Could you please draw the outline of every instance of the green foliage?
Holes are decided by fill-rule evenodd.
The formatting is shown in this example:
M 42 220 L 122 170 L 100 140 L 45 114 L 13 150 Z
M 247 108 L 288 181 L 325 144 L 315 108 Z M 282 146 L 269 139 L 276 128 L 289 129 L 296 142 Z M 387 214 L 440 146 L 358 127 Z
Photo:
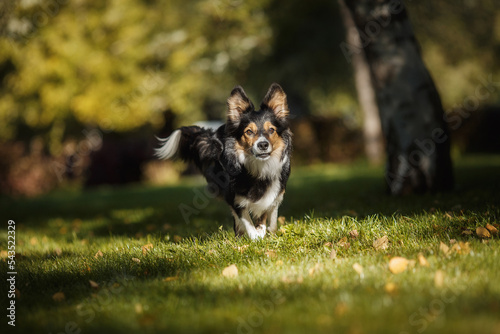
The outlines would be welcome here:
M 324 0 L 312 2 L 294 0 L 285 3 L 271 0 L 197 0 L 193 1 L 117 0 L 98 3 L 86 0 L 71 1 L 38 0 L 34 1 L 6 1 L 2 4 L 0 50 L 0 139 L 28 138 L 35 134 L 43 134 L 57 152 L 64 137 L 80 132 L 73 129 L 97 126 L 104 130 L 124 132 L 144 126 L 160 127 L 164 122 L 162 113 L 168 110 L 178 116 L 177 125 L 191 123 L 201 119 L 223 117 L 227 95 L 234 85 L 241 83 L 252 97 L 260 97 L 271 82 L 280 82 L 288 93 L 295 114 L 334 114 L 359 121 L 351 67 L 344 58 L 339 45 L 344 39 L 344 33 L 336 2 Z M 409 10 L 428 65 L 438 85 L 446 108 L 462 103 L 464 97 L 474 95 L 481 78 L 492 74 L 495 82 L 497 77 L 500 17 L 498 4 L 494 0 L 484 1 L 439 1 L 408 2 Z M 498 101 L 498 94 L 491 94 L 482 104 Z
M 17 264 L 17 287 L 21 296 L 17 300 L 17 331 L 64 332 L 68 322 L 86 332 L 106 333 L 113 332 L 250 332 L 241 327 L 244 322 L 252 331 L 268 333 L 339 332 L 397 333 L 402 332 L 451 333 L 490 332 L 497 326 L 500 290 L 497 283 L 500 261 L 498 236 L 484 242 L 476 236 L 461 232 L 498 221 L 500 216 L 498 191 L 500 156 L 463 158 L 457 165 L 457 178 L 461 187 L 454 193 L 396 198 L 383 195 L 379 178 L 380 170 L 360 164 L 353 166 L 320 165 L 294 170 L 280 214 L 287 218 L 277 235 L 255 242 L 234 236 L 227 207 L 222 201 L 212 200 L 186 225 L 177 206 L 182 203 L 191 204 L 200 184 L 198 179 L 185 180 L 178 185 L 166 188 L 137 187 L 115 190 L 105 188 L 88 192 L 61 192 L 36 199 L 0 202 L 0 208 L 7 218 L 16 220 Z M 388 270 L 389 259 L 397 255 L 415 261 L 421 252 L 429 262 L 428 268 L 417 264 L 397 276 Z M 469 242 L 470 252 L 444 254 L 440 249 L 440 241 L 451 246 L 452 242 Z M 222 276 L 222 269 L 234 263 L 240 272 L 237 278 L 229 279 Z M 373 240 L 388 235 L 389 247 L 383 251 L 374 249 Z M 357 263 L 363 267 L 362 276 L 352 268 Z M 57 301 L 52 297 L 57 293 L 64 293 L 64 300 Z M 1 249 L 6 249 L 6 232 L 4 228 Z M 1 260 L 0 269 L 6 273 L 7 262 Z M 436 284 L 436 272 L 445 278 Z M 331 260 L 332 243 L 337 259 Z M 350 246 L 338 244 L 344 237 Z M 354 238 L 350 232 L 354 230 L 358 232 Z M 92 287 L 90 280 L 100 285 Z

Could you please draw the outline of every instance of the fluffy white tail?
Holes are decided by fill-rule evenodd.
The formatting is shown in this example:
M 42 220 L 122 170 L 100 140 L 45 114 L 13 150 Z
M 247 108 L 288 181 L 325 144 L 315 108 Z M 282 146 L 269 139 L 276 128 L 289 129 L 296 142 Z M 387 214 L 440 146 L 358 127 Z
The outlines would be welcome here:
M 169 159 L 175 156 L 178 151 L 181 137 L 181 130 L 175 130 L 169 137 L 165 138 L 157 138 L 160 142 L 161 146 L 155 150 L 155 156 L 160 159 L 164 160 Z

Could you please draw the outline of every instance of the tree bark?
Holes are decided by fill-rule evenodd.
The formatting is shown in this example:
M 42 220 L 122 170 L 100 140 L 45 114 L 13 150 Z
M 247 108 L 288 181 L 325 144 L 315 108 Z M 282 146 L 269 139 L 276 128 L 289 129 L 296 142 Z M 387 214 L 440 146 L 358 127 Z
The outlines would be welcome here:
M 346 59 L 352 64 L 354 71 L 355 84 L 359 102 L 363 115 L 363 124 L 364 150 L 369 162 L 373 164 L 380 164 L 383 160 L 383 138 L 379 112 L 376 100 L 375 92 L 371 82 L 371 78 L 370 69 L 365 56 L 363 52 L 352 53 L 352 57 Z M 350 11 L 345 4 L 344 0 L 338 0 L 341 14 L 346 32 L 346 40 L 348 45 L 352 45 L 358 49 L 362 48 L 360 36 Z
M 347 58 L 358 53 L 364 53 L 369 66 L 380 114 L 382 129 L 386 142 L 387 163 L 386 170 L 386 179 L 391 193 L 395 195 L 433 191 L 450 190 L 454 183 L 450 153 L 450 138 L 440 98 L 433 81 L 421 57 L 419 46 L 412 29 L 404 4 L 399 0 L 346 0 L 346 4 L 352 15 L 360 36 L 362 48 L 347 44 L 340 46 Z

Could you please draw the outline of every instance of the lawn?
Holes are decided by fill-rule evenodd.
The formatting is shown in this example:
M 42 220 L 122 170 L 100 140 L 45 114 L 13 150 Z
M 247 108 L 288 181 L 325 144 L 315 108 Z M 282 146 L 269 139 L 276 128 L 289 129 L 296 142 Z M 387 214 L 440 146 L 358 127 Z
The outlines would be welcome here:
M 1 245 L 1 271 L 7 273 L 7 220 L 16 222 L 16 330 L 27 333 L 197 333 L 484 333 L 500 333 L 500 241 L 498 235 L 487 238 L 478 237 L 475 229 L 500 223 L 500 156 L 468 156 L 456 161 L 457 190 L 451 193 L 396 198 L 386 195 L 381 169 L 358 163 L 354 165 L 321 165 L 294 168 L 280 213 L 282 223 L 278 234 L 256 242 L 234 237 L 230 214 L 225 204 L 206 195 L 201 178 L 193 177 L 169 187 L 136 186 L 83 191 L 67 190 L 34 199 L 0 199 L 3 223 Z M 393 257 L 404 257 L 400 264 L 388 265 Z M 2 292 L 2 303 L 5 314 L 9 299 Z M 1 328 L 8 328 L 4 314 Z

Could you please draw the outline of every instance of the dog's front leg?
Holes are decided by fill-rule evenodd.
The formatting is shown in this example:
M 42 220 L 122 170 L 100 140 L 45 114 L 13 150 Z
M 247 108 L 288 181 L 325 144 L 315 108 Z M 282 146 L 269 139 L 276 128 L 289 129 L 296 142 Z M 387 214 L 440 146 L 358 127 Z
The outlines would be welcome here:
M 284 191 L 283 191 L 276 199 L 272 207 L 268 212 L 269 226 L 268 231 L 273 234 L 275 234 L 277 230 L 278 206 L 279 207 L 283 199 Z
M 233 210 L 233 215 L 235 222 L 235 231 L 236 235 L 241 235 L 244 233 L 246 233 L 250 239 L 255 240 L 264 237 L 266 232 L 265 224 L 263 230 L 261 226 L 257 229 L 254 226 L 248 209 L 239 209 L 237 210 Z

